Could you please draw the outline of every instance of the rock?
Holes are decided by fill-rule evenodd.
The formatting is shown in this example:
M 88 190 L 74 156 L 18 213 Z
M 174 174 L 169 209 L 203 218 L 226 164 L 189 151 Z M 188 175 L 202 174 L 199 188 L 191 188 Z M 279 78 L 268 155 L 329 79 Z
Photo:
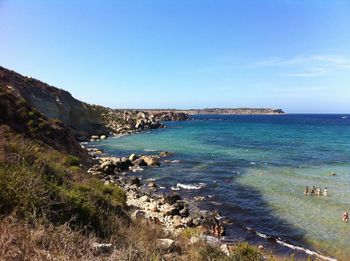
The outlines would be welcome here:
M 186 207 L 185 207 L 179 211 L 180 216 L 185 217 L 187 217 L 189 214 L 189 209 Z
M 128 160 L 132 162 L 137 159 L 136 153 L 135 155 L 134 153 L 130 155 L 128 159 L 130 159 Z
M 134 166 L 135 165 L 137 165 L 141 167 L 143 166 L 147 166 L 147 164 L 144 160 L 143 158 L 140 158 L 133 161 Z
M 181 217 L 177 215 L 175 216 L 173 216 L 173 227 L 176 229 L 182 228 L 184 227 L 184 223 L 182 221 Z
M 115 169 L 115 165 L 111 162 L 110 161 L 106 161 L 102 163 L 99 167 L 99 169 L 103 171 L 104 173 L 109 174 L 113 174 Z
M 105 135 L 101 135 L 100 138 L 102 140 L 104 140 L 108 137 Z
M 158 187 L 156 183 L 154 182 L 149 182 L 147 186 L 150 188 L 154 188 L 153 189 Z
M 146 195 L 143 196 L 139 199 L 144 202 L 150 202 L 150 198 Z
M 174 249 L 175 247 L 175 241 L 171 239 L 167 238 L 163 239 L 157 239 L 157 245 L 160 249 L 170 251 Z
M 140 210 L 138 210 L 134 211 L 131 215 L 131 218 L 134 220 L 142 219 L 145 218 L 145 212 L 144 212 Z
M 154 156 L 143 156 L 141 157 L 147 165 L 148 166 L 160 166 L 160 163 L 158 157 Z
M 260 250 L 264 250 L 264 249 L 263 245 L 259 245 L 258 248 Z
M 230 256 L 230 252 L 227 244 L 223 244 L 220 246 L 220 250 L 228 256 Z
M 95 254 L 103 254 L 110 253 L 113 249 L 113 248 L 112 244 L 100 243 L 93 243 L 92 245 L 93 251 L 94 249 Z
M 91 139 L 95 140 L 99 139 L 99 136 L 97 135 L 93 135 L 92 134 Z
M 163 202 L 165 203 L 169 203 L 170 205 L 174 204 L 179 200 L 181 199 L 180 195 L 176 193 L 172 193 L 174 194 L 167 195 L 163 198 Z
M 170 216 L 177 215 L 179 213 L 179 209 L 174 206 L 167 203 L 163 205 L 162 204 L 161 211 L 164 215 L 164 216 L 168 216 L 172 215 Z
M 159 156 L 161 157 L 165 157 L 169 156 L 170 153 L 166 151 L 161 151 L 163 152 L 160 152 Z
M 129 168 L 129 167 L 133 166 L 133 164 L 130 160 L 126 158 L 123 158 L 121 159 L 115 163 L 115 168 L 117 172 L 123 172 L 128 170 Z
M 194 201 L 204 201 L 207 199 L 203 196 L 195 196 L 194 199 Z
M 141 186 L 141 182 L 139 178 L 135 177 L 132 177 L 129 182 L 131 185 Z

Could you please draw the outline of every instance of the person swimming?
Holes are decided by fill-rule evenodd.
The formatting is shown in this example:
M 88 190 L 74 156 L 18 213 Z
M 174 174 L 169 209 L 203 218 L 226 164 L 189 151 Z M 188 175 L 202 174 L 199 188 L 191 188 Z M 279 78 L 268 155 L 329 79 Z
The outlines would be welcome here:
M 311 190 L 310 194 L 315 194 L 316 187 L 315 189 L 314 185 L 313 188 Z
M 349 220 L 349 215 L 347 211 L 345 211 L 342 216 L 343 223 L 344 222 L 348 222 Z
M 317 188 L 317 195 L 320 196 L 321 196 L 321 188 L 319 188 L 321 187 Z
M 333 171 L 332 173 L 328 175 L 332 176 L 336 176 L 336 173 L 334 172 Z
M 323 195 L 325 196 L 328 196 L 328 190 L 326 186 L 324 189 Z
M 309 194 L 309 190 L 308 186 L 306 186 L 304 192 L 305 195 L 308 195 Z

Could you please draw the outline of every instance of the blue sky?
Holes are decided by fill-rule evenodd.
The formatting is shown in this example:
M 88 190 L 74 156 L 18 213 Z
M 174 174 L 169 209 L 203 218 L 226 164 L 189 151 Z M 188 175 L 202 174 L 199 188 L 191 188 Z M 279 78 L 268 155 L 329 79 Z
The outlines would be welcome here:
M 192 108 L 215 107 L 272 107 L 281 108 L 288 112 L 350 113 L 350 1 L 322 0 L 280 0 L 220 1 L 192 0 L 94 1 L 83 0 L 65 1 L 61 0 L 37 1 L 0 0 L 0 65 L 69 91 L 77 98 L 92 103 L 118 108 Z

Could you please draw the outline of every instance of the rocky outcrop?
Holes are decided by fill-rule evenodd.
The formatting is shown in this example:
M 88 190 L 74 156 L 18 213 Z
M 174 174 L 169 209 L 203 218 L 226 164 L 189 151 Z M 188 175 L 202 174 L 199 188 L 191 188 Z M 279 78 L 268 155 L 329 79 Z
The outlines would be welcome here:
M 88 158 L 87 154 L 81 147 L 74 137 L 70 129 L 68 128 L 60 121 L 49 119 L 36 109 L 31 107 L 23 98 L 19 97 L 14 89 L 7 87 L 0 83 L 0 109 L 1 113 L 0 118 L 0 127 L 6 127 L 6 126 L 16 133 L 20 133 L 26 137 L 46 144 L 57 150 L 81 157 L 82 158 Z
M 156 129 L 159 128 L 163 128 L 164 126 L 153 114 L 146 112 L 134 110 L 116 110 L 108 108 L 101 106 L 94 105 L 90 106 L 101 116 L 102 121 L 105 125 L 114 135 L 125 134 L 129 134 L 146 130 Z
M 33 78 L 23 76 L 13 71 L 0 67 L 0 83 L 4 86 L 13 90 L 17 96 L 25 99 L 28 104 L 42 113 L 48 118 L 60 120 L 67 126 L 71 128 L 76 136 L 88 136 L 92 134 L 101 134 L 108 133 L 108 130 L 102 122 L 100 115 L 96 111 L 92 109 L 90 105 L 75 99 L 69 92 L 49 85 Z
M 153 114 L 157 120 L 158 119 L 160 121 L 185 121 L 190 120 L 190 118 L 189 114 L 183 112 L 169 111 L 165 111 L 161 112 L 154 112 Z

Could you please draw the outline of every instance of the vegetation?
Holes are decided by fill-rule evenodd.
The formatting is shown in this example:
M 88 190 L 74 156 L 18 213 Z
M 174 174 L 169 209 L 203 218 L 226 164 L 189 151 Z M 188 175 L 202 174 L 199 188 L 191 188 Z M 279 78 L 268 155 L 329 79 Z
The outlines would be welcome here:
M 84 170 L 84 165 L 88 164 L 88 159 L 70 132 L 60 121 L 48 119 L 38 111 L 30 107 L 24 99 L 19 98 L 11 91 L 0 85 L 0 109 L 3 113 L 0 118 L 0 260 L 195 260 L 253 260 L 260 261 L 262 257 L 259 251 L 247 244 L 240 244 L 235 247 L 231 256 L 227 256 L 217 247 L 201 241 L 190 243 L 192 237 L 200 238 L 202 233 L 200 228 L 184 230 L 183 234 L 173 239 L 180 243 L 172 249 L 164 249 L 157 244 L 157 239 L 175 237 L 166 234 L 160 226 L 143 220 L 132 221 L 127 212 L 125 192 L 115 185 L 106 185 L 96 178 L 87 174 Z M 107 250 L 96 248 L 95 243 L 112 244 Z M 119 117 L 112 112 L 111 117 Z

